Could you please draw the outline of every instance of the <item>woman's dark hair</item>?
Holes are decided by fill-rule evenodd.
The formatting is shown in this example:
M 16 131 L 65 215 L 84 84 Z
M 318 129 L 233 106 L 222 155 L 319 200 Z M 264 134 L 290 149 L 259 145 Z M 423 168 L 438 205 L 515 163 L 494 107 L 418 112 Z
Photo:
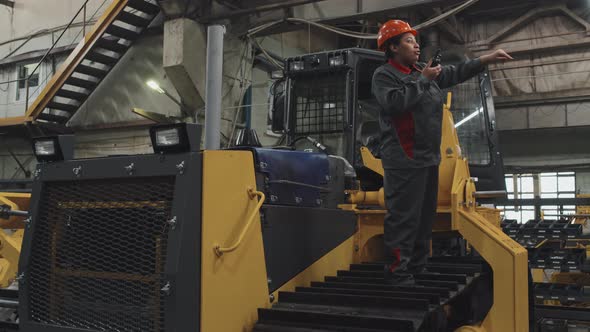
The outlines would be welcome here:
M 390 59 L 394 58 L 395 54 L 390 50 L 390 46 L 393 45 L 398 46 L 400 45 L 403 34 L 399 35 L 391 38 L 385 42 L 385 58 L 387 62 Z

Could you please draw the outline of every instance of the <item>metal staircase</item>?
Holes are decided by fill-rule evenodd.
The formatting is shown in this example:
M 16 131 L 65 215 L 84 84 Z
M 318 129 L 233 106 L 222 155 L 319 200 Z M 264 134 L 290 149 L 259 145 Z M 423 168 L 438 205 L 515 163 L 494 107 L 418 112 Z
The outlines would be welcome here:
M 35 122 L 42 124 L 64 126 L 80 108 L 101 82 L 117 64 L 126 52 L 146 29 L 160 11 L 159 6 L 152 0 L 114 0 L 99 19 L 94 26 L 84 37 L 48 83 L 33 103 L 27 106 L 25 117 L 21 117 L 23 123 Z M 11 123 L 10 118 L 0 122 Z

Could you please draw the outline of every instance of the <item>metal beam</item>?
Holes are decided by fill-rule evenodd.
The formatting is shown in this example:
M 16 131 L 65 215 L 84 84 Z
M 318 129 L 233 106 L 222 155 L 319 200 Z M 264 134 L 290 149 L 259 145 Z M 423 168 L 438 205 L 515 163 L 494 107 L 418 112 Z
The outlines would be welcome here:
M 494 104 L 496 108 L 504 108 L 543 105 L 582 102 L 590 101 L 590 89 L 576 89 L 574 90 L 570 89 L 570 90 L 550 92 L 540 93 L 529 93 L 520 95 L 506 96 L 498 96 L 494 97 Z
M 4 65 L 16 63 L 34 59 L 40 59 L 47 53 L 48 49 L 41 49 L 43 50 L 38 50 L 20 54 L 6 58 L 0 60 L 0 66 L 4 66 Z M 71 52 L 74 49 L 76 45 L 65 45 L 67 46 L 58 47 L 54 48 L 48 55 L 55 55 L 67 53 Z
M 577 308 L 561 306 L 543 305 L 535 305 L 534 312 L 537 321 L 543 318 L 560 319 L 575 320 L 586 321 L 590 320 L 590 312 L 585 308 Z
M 536 205 L 543 206 L 551 206 L 574 205 L 590 205 L 590 198 L 538 198 L 534 199 L 493 199 L 494 203 L 498 205 L 511 206 L 532 206 Z
M 401 10 L 413 8 L 428 5 L 447 3 L 449 1 L 441 0 L 397 0 L 394 6 L 378 10 L 364 12 L 348 15 L 323 19 L 319 20 L 318 23 L 331 24 L 338 24 L 367 19 L 371 19 L 388 18 Z
M 553 7 L 538 8 L 531 11 L 520 17 L 513 22 L 502 29 L 495 34 L 488 38 L 484 43 L 488 45 L 493 43 L 497 41 L 511 33 L 518 30 L 521 27 L 539 17 L 543 15 L 547 15 L 551 13 L 555 13 L 560 11 L 560 8 L 557 6 L 551 6 Z
M 510 55 L 519 55 L 533 54 L 538 55 L 541 53 L 545 53 L 556 50 L 561 50 L 566 49 L 571 52 L 575 48 L 584 48 L 590 45 L 590 37 L 584 36 L 586 32 L 579 32 L 580 39 L 574 41 L 564 42 L 542 43 L 537 46 L 532 46 L 510 47 Z M 476 45 L 472 44 L 467 47 L 477 55 L 483 54 L 491 48 L 492 44 L 482 45 L 483 44 Z M 553 36 L 547 36 L 546 38 L 550 38 Z M 500 41 L 499 45 L 503 45 Z
M 444 3 L 445 4 L 460 2 L 453 0 L 397 0 L 394 6 L 382 9 L 358 13 L 351 8 L 351 15 L 346 15 L 334 17 L 311 19 L 315 22 L 324 24 L 335 25 L 369 19 L 375 21 L 385 20 L 400 12 L 402 10 L 412 9 L 424 6 L 430 6 Z M 308 27 L 308 25 L 302 24 L 292 24 L 284 22 L 256 34 L 257 37 L 265 36 L 269 35 L 300 30 Z M 267 21 L 253 22 L 252 26 L 268 23 L 268 19 Z
M 157 0 L 157 2 L 165 16 L 169 18 L 192 17 L 201 10 L 207 9 L 209 4 L 205 1 L 197 1 L 175 0 Z
M 323 1 L 326 0 L 290 0 L 279 3 L 263 5 L 249 8 L 234 10 L 226 13 L 214 15 L 206 17 L 202 17 L 198 19 L 199 22 L 204 23 L 208 23 L 222 20 L 235 18 L 250 14 L 282 9 L 287 8 Z
M 9 7 L 13 8 L 14 6 L 14 1 L 10 0 L 0 0 L 0 5 L 8 6 Z
M 445 20 L 438 23 L 438 27 L 449 36 L 457 43 L 461 44 L 465 44 L 465 40 L 462 35 L 459 29 L 460 28 L 456 19 L 456 15 L 451 15 L 448 20 L 449 21 Z M 433 8 L 434 13 L 437 15 L 442 15 L 443 13 L 440 8 Z M 452 24 L 448 21 L 454 22 Z
M 501 40 L 537 18 L 554 14 L 562 14 L 568 17 L 573 21 L 582 26 L 585 30 L 586 35 L 590 35 L 590 24 L 571 11 L 564 5 L 555 5 L 553 6 L 548 6 L 537 8 L 523 15 L 484 41 L 476 43 L 474 46 L 478 50 L 482 50 L 489 49 L 493 44 L 501 42 Z
M 0 118 L 0 127 L 8 126 L 23 125 L 26 121 L 30 121 L 30 118 L 25 116 L 18 116 L 16 117 Z
M 454 8 L 447 11 L 438 16 L 427 21 L 414 26 L 413 28 L 417 30 L 433 26 L 446 19 L 457 14 L 462 11 L 478 2 L 478 0 L 469 0 Z

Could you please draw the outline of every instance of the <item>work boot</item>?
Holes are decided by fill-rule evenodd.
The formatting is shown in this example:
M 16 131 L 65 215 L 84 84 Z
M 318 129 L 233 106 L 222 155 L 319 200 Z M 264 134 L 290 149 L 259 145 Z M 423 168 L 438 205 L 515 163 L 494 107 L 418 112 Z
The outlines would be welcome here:
M 392 271 L 391 265 L 387 264 L 384 267 L 384 277 L 385 283 L 390 285 L 405 286 L 414 285 L 415 281 L 413 275 L 409 273 L 400 271 Z
M 418 267 L 414 267 L 408 268 L 408 272 L 413 275 L 421 274 L 426 273 L 427 273 L 427 270 L 425 266 L 422 266 Z

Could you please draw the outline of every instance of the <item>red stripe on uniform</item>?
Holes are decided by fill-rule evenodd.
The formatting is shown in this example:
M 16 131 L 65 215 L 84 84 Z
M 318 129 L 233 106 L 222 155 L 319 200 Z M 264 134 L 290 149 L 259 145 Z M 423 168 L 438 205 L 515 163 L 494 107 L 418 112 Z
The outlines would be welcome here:
M 412 112 L 406 112 L 402 115 L 397 117 L 392 118 L 392 124 L 395 128 L 402 147 L 407 156 L 412 159 L 414 158 L 415 132 L 415 126 Z M 408 67 L 402 65 L 392 59 L 389 59 L 388 63 L 396 69 L 402 73 L 406 74 L 410 74 L 412 70 Z
M 397 248 L 393 249 L 393 256 L 394 254 L 395 261 L 390 265 L 389 270 L 391 273 L 395 272 L 395 271 L 399 266 L 401 262 L 401 253 L 400 248 Z

